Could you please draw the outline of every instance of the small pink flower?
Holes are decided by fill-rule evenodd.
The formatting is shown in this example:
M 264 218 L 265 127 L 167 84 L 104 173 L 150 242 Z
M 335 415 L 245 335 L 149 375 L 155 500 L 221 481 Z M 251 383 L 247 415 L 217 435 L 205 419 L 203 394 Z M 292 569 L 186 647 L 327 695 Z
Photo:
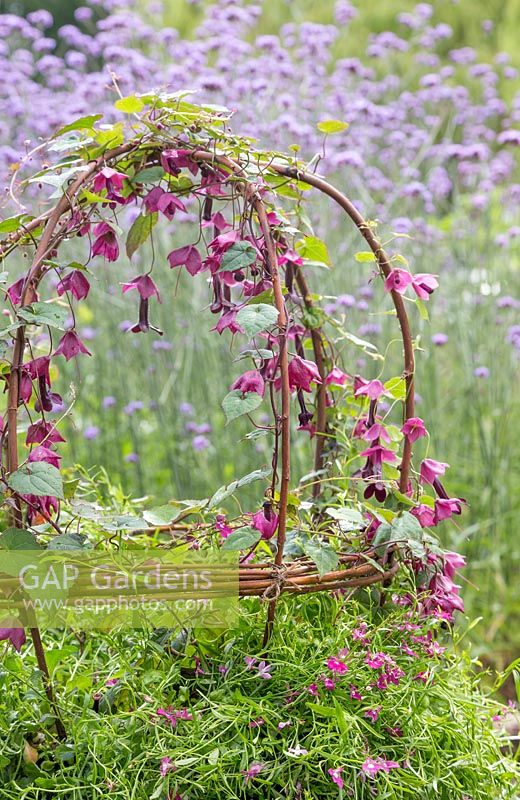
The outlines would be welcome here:
M 378 379 L 368 381 L 358 376 L 356 376 L 354 380 L 354 397 L 364 396 L 362 395 L 368 396 L 370 400 L 378 400 L 385 392 L 385 388 L 381 381 L 377 380 Z
M 157 200 L 157 210 L 161 212 L 166 216 L 168 220 L 172 220 L 177 210 L 187 213 L 187 209 L 180 199 L 173 193 L 164 192 Z
M 67 361 L 80 354 L 83 353 L 90 356 L 91 354 L 82 342 L 78 335 L 73 331 L 67 331 L 61 339 L 53 355 L 63 355 Z
M 436 460 L 427 458 L 421 463 L 420 472 L 420 479 L 421 483 L 428 483 L 433 484 L 435 480 L 444 474 L 446 469 L 449 467 L 449 464 L 436 461 Z
M 348 667 L 345 662 L 335 657 L 332 657 L 327 660 L 327 667 L 332 671 L 338 674 L 343 675 L 348 671 Z
M 160 303 L 161 301 L 160 295 L 156 285 L 152 278 L 148 275 L 141 275 L 134 278 L 129 282 L 122 284 L 122 292 L 124 293 L 136 289 L 142 299 L 148 299 L 155 295 Z
M 7 288 L 7 293 L 13 305 L 18 305 L 21 301 L 21 297 L 25 281 L 25 276 L 23 276 Z
M 403 294 L 408 286 L 412 283 L 413 279 L 411 273 L 404 269 L 396 268 L 391 271 L 387 277 L 384 284 L 387 291 L 394 291 Z
M 423 420 L 418 417 L 411 417 L 402 425 L 401 431 L 406 438 L 408 439 L 410 443 L 413 443 L 421 437 L 426 436 L 427 432 Z
M 442 498 L 435 501 L 435 522 L 436 524 L 442 520 L 451 518 L 454 514 L 459 516 L 462 512 L 462 506 L 464 501 L 458 498 Z
M 385 760 L 380 757 L 374 758 L 376 759 L 367 758 L 360 768 L 366 776 L 372 777 L 376 776 L 378 772 L 383 771 L 387 774 L 392 769 L 400 768 L 399 763 L 389 760 Z
M 335 365 L 332 370 L 329 372 L 324 381 L 325 385 L 332 385 L 343 386 L 349 378 L 347 374 L 343 372 Z
M 393 462 L 397 461 L 397 455 L 392 451 L 380 445 L 374 445 L 359 454 L 362 457 L 371 458 L 374 464 L 380 466 L 382 462 Z
M 90 289 L 90 284 L 84 274 L 79 270 L 73 270 L 61 279 L 57 286 L 57 292 L 60 297 L 67 291 L 70 291 L 77 301 L 79 301 L 87 297 Z
M 268 680 L 272 678 L 271 672 L 272 667 L 262 660 L 258 665 L 258 677 L 265 679 L 263 680 Z
M 60 466 L 61 456 L 53 450 L 43 445 L 39 445 L 33 449 L 29 455 L 28 460 L 30 462 L 46 462 L 59 469 Z
M 238 378 L 234 382 L 231 387 L 231 390 L 240 390 L 243 394 L 250 393 L 256 393 L 262 397 L 264 396 L 265 388 L 265 383 L 262 376 L 258 370 L 249 370 L 244 373 Z
M 168 260 L 171 268 L 184 265 L 189 273 L 192 277 L 202 271 L 203 266 L 200 254 L 195 246 L 196 245 L 187 245 L 171 252 L 168 256 Z
M 165 757 L 161 760 L 160 769 L 160 776 L 164 777 L 171 771 L 175 771 L 176 767 L 169 757 Z
M 318 687 L 316 683 L 312 683 L 307 687 L 307 691 L 314 697 L 318 696 L 319 692 Z
M 336 684 L 334 680 L 330 678 L 323 678 L 323 682 L 324 688 L 330 691 L 334 690 L 336 686 Z
M 280 729 L 281 730 L 287 727 L 292 726 L 292 722 L 291 720 L 288 720 L 284 721 L 280 721 L 277 726 L 279 730 Z
M 257 659 L 254 657 L 246 656 L 244 659 L 245 664 L 248 669 L 253 669 L 257 663 Z
M 241 770 L 242 774 L 245 778 L 245 783 L 247 784 L 254 778 L 264 769 L 265 765 L 261 763 L 257 762 L 253 762 L 246 770 Z
M 232 528 L 226 524 L 226 517 L 223 515 L 217 515 L 215 523 L 215 527 L 219 532 L 222 538 L 225 539 L 233 532 Z
M 269 504 L 264 504 L 263 508 L 255 513 L 252 517 L 252 527 L 260 532 L 263 539 L 271 539 L 277 529 L 279 518 L 270 507 L 266 508 Z
M 95 226 L 93 231 L 96 238 L 92 246 L 92 256 L 100 255 L 112 262 L 117 260 L 119 253 L 119 248 L 116 235 L 111 226 L 103 221 Z
M 360 701 L 363 699 L 359 691 L 355 685 L 351 685 L 350 688 L 350 695 L 351 699 L 354 699 Z
M 248 727 L 251 728 L 257 728 L 265 724 L 265 720 L 262 717 L 258 717 L 250 721 Z
M 328 773 L 334 783 L 342 790 L 344 786 L 344 782 L 341 776 L 344 768 L 342 767 L 335 768 L 329 768 Z
M 322 382 L 318 368 L 314 362 L 304 359 L 299 356 L 294 356 L 290 361 L 288 370 L 289 374 L 289 381 L 291 390 L 300 389 L 307 392 L 311 392 L 311 382 L 321 384 Z
M 367 654 L 364 661 L 368 666 L 374 669 L 379 669 L 383 667 L 387 662 L 387 658 L 386 653 L 378 652 L 373 654 Z
M 19 653 L 26 640 L 26 635 L 23 627 L 2 627 L 0 630 L 0 641 L 7 641 L 11 643 Z M 4 620 L 5 625 L 6 620 Z
M 421 504 L 413 508 L 412 508 L 410 513 L 417 518 L 422 527 L 430 527 L 435 526 L 435 510 L 425 504 Z
M 105 189 L 109 194 L 120 191 L 127 176 L 123 173 L 117 171 L 108 167 L 105 167 L 97 174 L 93 182 L 93 189 L 96 194 Z
M 243 329 L 237 322 L 237 309 L 232 309 L 222 314 L 217 324 L 213 330 L 216 330 L 220 335 L 225 329 L 229 329 L 233 333 L 244 333 Z
M 367 634 L 368 626 L 366 622 L 361 622 L 360 625 L 352 630 L 352 638 L 354 641 L 358 641 L 363 644 L 367 644 L 368 640 Z
M 429 297 L 438 286 L 438 282 L 435 276 L 431 274 L 423 273 L 425 274 L 416 274 L 412 276 L 412 287 L 419 298 L 424 301 L 428 301 Z
M 380 439 L 389 443 L 391 440 L 391 438 L 384 426 L 378 423 L 375 423 L 363 433 L 363 438 L 370 442 L 374 442 Z
M 378 719 L 380 714 L 381 708 L 381 706 L 378 707 L 373 709 L 368 709 L 364 711 L 364 716 L 369 719 L 373 722 L 375 723 Z

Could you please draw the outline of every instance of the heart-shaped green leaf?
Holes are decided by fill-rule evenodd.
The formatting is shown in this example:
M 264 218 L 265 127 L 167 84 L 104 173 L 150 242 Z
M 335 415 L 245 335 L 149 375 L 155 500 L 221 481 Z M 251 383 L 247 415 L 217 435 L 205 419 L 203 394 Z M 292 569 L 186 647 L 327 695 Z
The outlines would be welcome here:
M 231 551 L 236 551 L 246 549 L 253 547 L 260 538 L 259 532 L 249 527 L 243 527 L 232 532 L 224 541 L 222 546 L 222 550 Z
M 270 305 L 262 303 L 247 305 L 240 309 L 237 315 L 237 322 L 244 330 L 246 334 L 250 337 L 273 326 L 278 320 L 278 312 L 276 308 Z
M 249 392 L 244 394 L 239 390 L 233 390 L 222 400 L 222 406 L 228 423 L 242 415 L 250 413 L 260 406 L 262 402 L 262 397 L 255 392 Z
M 45 462 L 33 462 L 25 465 L 10 475 L 8 480 L 8 484 L 11 489 L 19 494 L 26 494 L 38 496 L 53 496 L 64 500 L 63 489 L 63 483 L 60 471 L 52 465 Z
M 257 259 L 258 254 L 256 249 L 248 241 L 240 241 L 232 244 L 224 254 L 220 266 L 219 271 L 236 271 L 247 267 L 254 263 Z

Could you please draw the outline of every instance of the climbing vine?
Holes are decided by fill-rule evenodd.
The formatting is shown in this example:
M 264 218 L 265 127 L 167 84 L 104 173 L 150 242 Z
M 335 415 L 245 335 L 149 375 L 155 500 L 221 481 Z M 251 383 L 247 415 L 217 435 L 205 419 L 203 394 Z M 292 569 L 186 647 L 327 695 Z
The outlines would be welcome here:
M 102 125 L 99 115 L 86 116 L 60 129 L 45 146 L 49 157 L 58 153 L 58 161 L 26 179 L 23 163 L 13 177 L 10 197 L 21 207 L 22 192 L 44 211 L 33 216 L 24 209 L 0 223 L 2 261 L 16 278 L 5 289 L 4 329 L 0 332 L 7 406 L 2 429 L 1 479 L 11 528 L 38 536 L 44 528 L 55 539 L 66 536 L 73 520 L 81 527 L 81 510 L 67 499 L 66 525 L 62 525 L 64 494 L 59 452 L 65 443 L 58 424 L 66 410 L 55 378 L 61 360 L 91 357 L 76 329 L 76 306 L 87 297 L 99 263 L 117 261 L 123 246 L 130 261 L 163 225 L 188 238 L 169 252 L 166 264 L 152 262 L 122 285 L 122 293 L 137 300 L 136 321 L 126 335 L 162 336 L 154 321 L 154 304 L 162 302 L 160 273 L 163 269 L 182 270 L 207 282 L 215 333 L 238 342 L 249 364 L 220 398 L 228 424 L 243 416 L 251 422 L 249 437 L 270 436 L 272 460 L 185 510 L 172 542 L 219 545 L 240 555 L 240 594 L 262 596 L 269 606 L 265 640 L 269 640 L 278 593 L 353 588 L 388 581 L 404 561 L 417 582 L 422 610 L 449 621 L 462 604 L 452 577 L 464 560 L 454 554 L 444 554 L 431 530 L 442 520 L 461 513 L 463 500 L 449 496 L 440 480 L 448 465 L 425 455 L 420 464 L 413 463 L 412 446 L 429 435 L 414 408 L 414 343 L 406 307 L 427 316 L 425 303 L 438 284 L 434 274 L 413 274 L 403 256 L 386 251 L 377 237 L 376 223 L 364 219 L 348 197 L 292 155 L 255 149 L 254 143 L 229 131 L 230 114 L 226 110 L 193 104 L 184 93 L 122 97 L 115 105 L 128 121 Z M 335 203 L 357 228 L 367 247 L 353 256 L 384 283 L 401 338 L 404 363 L 401 375 L 385 375 L 385 359 L 325 311 L 308 278 L 319 267 L 333 267 L 326 245 L 314 234 L 305 206 L 314 189 Z M 252 481 L 264 482 L 263 497 L 256 510 L 233 517 L 224 513 L 226 498 Z M 291 441 L 309 435 L 314 445 L 313 461 L 304 483 L 291 487 Z M 371 376 L 356 374 L 354 355 L 344 364 L 335 343 L 340 338 L 374 357 Z M 12 623 L 3 630 L 17 648 L 24 642 L 23 631 Z M 346 125 L 333 119 L 320 123 L 323 134 L 332 135 Z M 63 243 L 74 242 L 75 261 L 61 256 Z M 37 629 L 32 635 L 44 670 L 44 655 Z M 30 263 L 26 270 L 20 270 L 20 255 Z M 50 185 L 53 191 L 43 202 L 40 197 Z

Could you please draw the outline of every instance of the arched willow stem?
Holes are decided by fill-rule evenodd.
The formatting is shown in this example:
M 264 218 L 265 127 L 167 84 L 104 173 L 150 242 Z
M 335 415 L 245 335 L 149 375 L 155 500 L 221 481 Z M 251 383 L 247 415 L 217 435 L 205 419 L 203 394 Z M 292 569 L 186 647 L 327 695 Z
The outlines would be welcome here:
M 308 184 L 316 188 L 324 194 L 332 199 L 344 210 L 363 236 L 373 253 L 383 275 L 387 278 L 392 269 L 390 261 L 383 247 L 374 234 L 373 230 L 347 196 L 321 177 L 290 167 L 285 167 L 274 164 L 270 167 L 279 174 Z M 392 291 L 391 295 L 400 327 L 403 344 L 404 356 L 404 369 L 403 374 L 406 384 L 406 395 L 404 405 L 404 421 L 413 417 L 415 408 L 414 387 L 414 378 L 415 364 L 413 340 L 404 301 L 399 293 Z M 400 490 L 403 494 L 407 491 L 411 465 L 412 449 L 409 439 L 405 437 L 402 459 L 400 469 Z

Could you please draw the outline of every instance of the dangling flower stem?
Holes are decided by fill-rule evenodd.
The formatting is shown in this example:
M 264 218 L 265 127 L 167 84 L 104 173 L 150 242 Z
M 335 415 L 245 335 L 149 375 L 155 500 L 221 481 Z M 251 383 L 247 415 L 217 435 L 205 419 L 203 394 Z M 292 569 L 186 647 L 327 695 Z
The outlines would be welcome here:
M 326 372 L 323 350 L 321 330 L 313 328 L 311 332 L 311 338 L 315 360 L 322 382 L 316 386 L 316 404 L 317 408 L 316 421 L 316 443 L 314 465 L 314 472 L 318 473 L 323 467 L 324 436 L 326 429 L 326 386 L 325 382 Z M 306 309 L 311 309 L 313 305 L 308 286 L 300 266 L 296 271 L 296 281 Z M 320 496 L 321 488 L 321 481 L 315 481 L 312 488 L 312 495 L 314 499 Z

